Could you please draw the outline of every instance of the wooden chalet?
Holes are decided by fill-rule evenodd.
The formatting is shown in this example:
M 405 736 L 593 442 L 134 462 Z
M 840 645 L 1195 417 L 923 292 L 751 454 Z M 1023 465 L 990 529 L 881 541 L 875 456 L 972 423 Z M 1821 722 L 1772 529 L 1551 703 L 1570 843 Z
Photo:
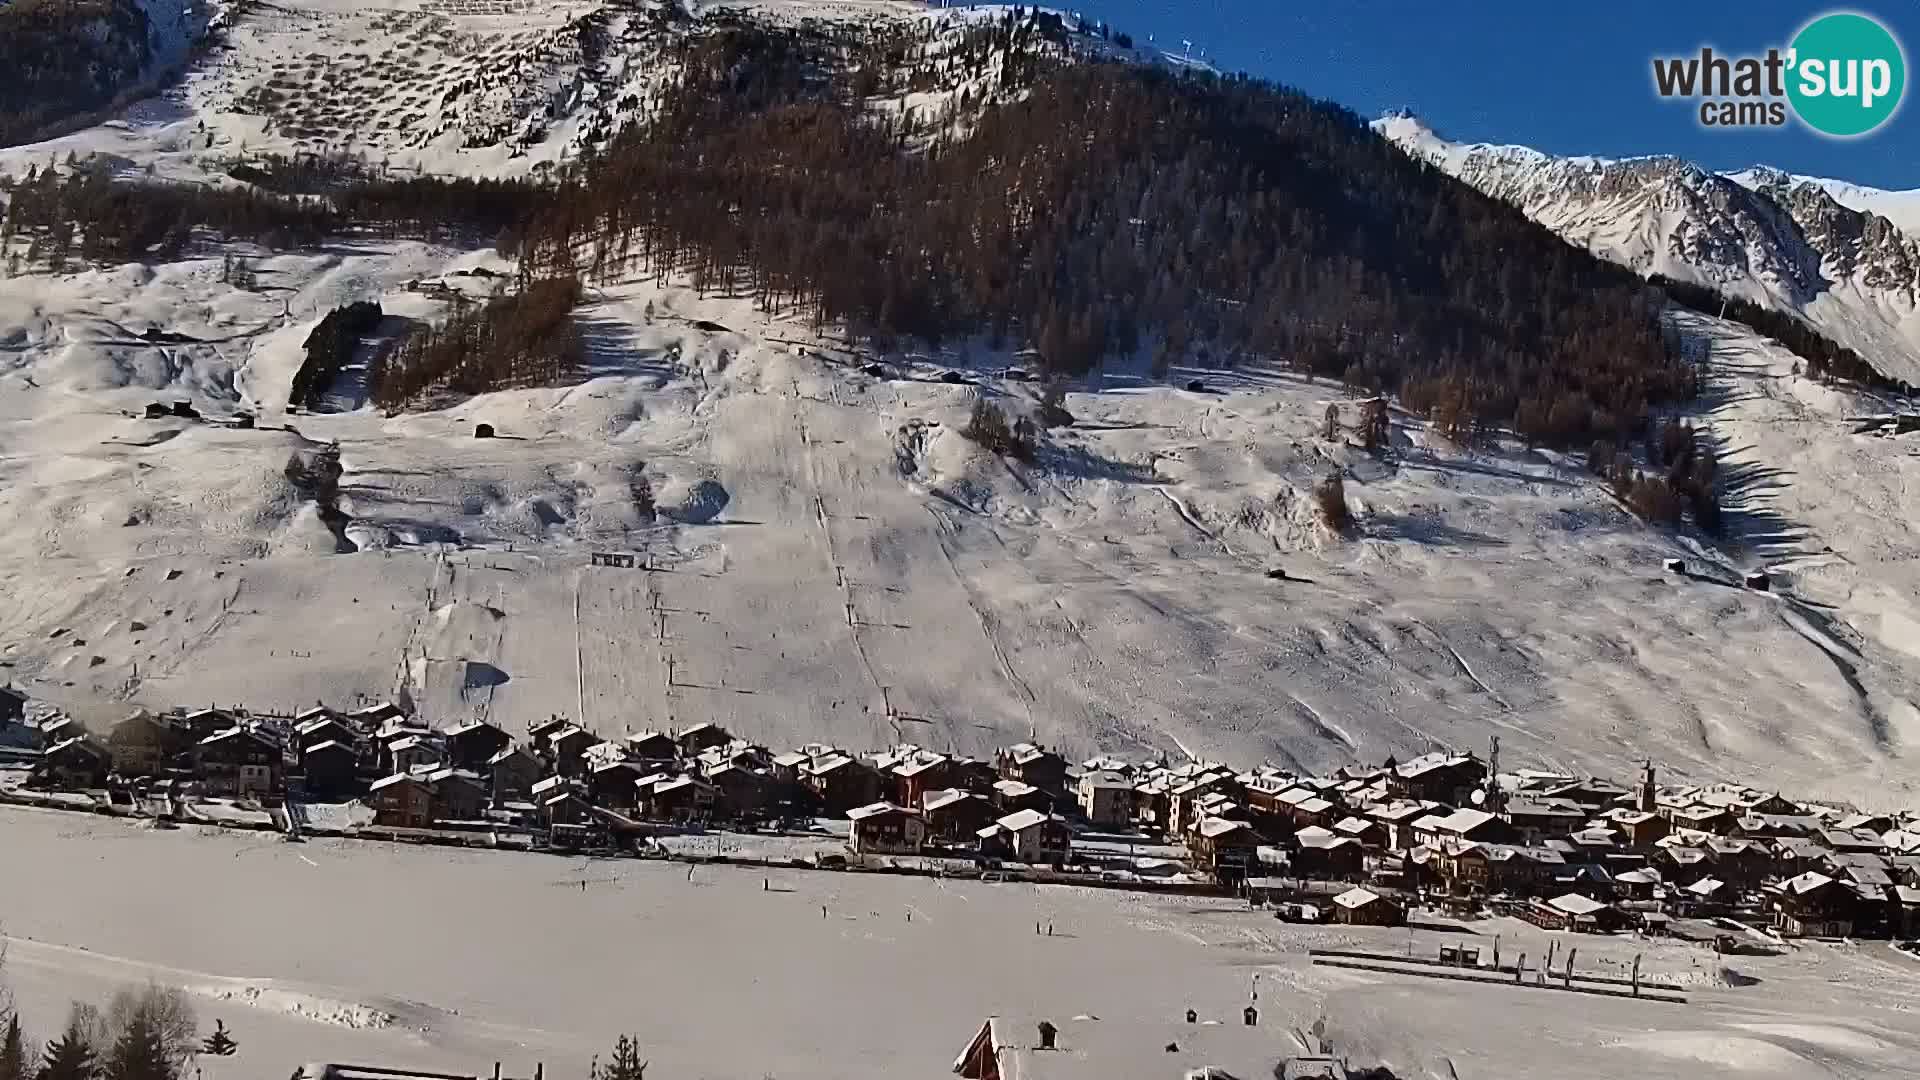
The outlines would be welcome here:
M 668 734 L 656 731 L 646 731 L 627 735 L 624 740 L 628 753 L 634 760 L 651 765 L 668 764 L 678 759 L 680 745 Z
M 732 741 L 732 737 L 724 727 L 710 723 L 699 723 L 684 729 L 677 733 L 675 741 L 683 757 L 691 758 L 708 749 L 716 747 L 724 747 Z
M 996 818 L 997 813 L 989 799 L 973 792 L 952 788 L 925 793 L 921 806 L 929 840 L 949 844 L 973 842 L 979 832 Z
M 570 776 L 580 775 L 588 769 L 587 756 L 588 749 L 599 742 L 596 736 L 582 728 L 570 724 L 548 735 L 547 744 L 557 770 L 560 774 Z
M 1497 814 L 1512 830 L 1519 843 L 1529 846 L 1537 846 L 1547 840 L 1569 836 L 1583 826 L 1588 816 L 1586 808 L 1570 801 L 1551 798 L 1539 799 L 1515 799 L 1509 801 Z
M 463 770 L 443 769 L 425 774 L 431 797 L 431 816 L 435 821 L 474 822 L 483 819 L 489 796 L 488 786 L 476 775 Z
M 1080 809 L 1089 822 L 1098 827 L 1124 827 L 1132 823 L 1133 811 L 1133 784 L 1118 773 L 1096 772 L 1083 775 L 1079 780 L 1078 787 Z
M 1030 743 L 1022 743 L 1001 751 L 995 760 L 1001 778 L 1016 780 L 1048 792 L 1065 791 L 1068 765 L 1063 756 Z
M 124 776 L 156 776 L 191 763 L 190 751 L 195 741 L 187 730 L 168 719 L 141 710 L 132 714 L 109 733 L 105 745 L 112 756 L 114 771 Z
M 949 786 L 948 776 L 951 761 L 944 755 L 921 752 L 910 756 L 890 767 L 889 775 L 894 785 L 894 797 L 900 806 L 919 807 L 926 792 L 942 789 Z
M 1332 897 L 1334 920 L 1342 924 L 1372 926 L 1398 926 L 1406 923 L 1405 907 L 1394 899 L 1368 889 L 1356 887 Z
M 349 711 L 344 715 L 347 722 L 362 731 L 372 731 L 384 726 L 397 724 L 408 719 L 408 712 L 393 702 L 380 702 Z
M 1621 807 L 1612 810 L 1603 815 L 1603 820 L 1620 833 L 1626 846 L 1636 850 L 1649 850 L 1671 833 L 1671 825 L 1668 819 L 1653 811 Z
M 1486 765 L 1471 754 L 1454 754 L 1437 752 L 1420 756 L 1402 764 L 1393 765 L 1386 770 L 1388 790 L 1394 798 L 1431 801 L 1451 805 L 1464 805 L 1470 794 L 1484 785 L 1487 774 Z
M 728 761 L 710 770 L 705 777 L 716 790 L 718 807 L 727 814 L 733 816 L 756 816 L 764 813 L 774 803 L 776 788 L 769 775 L 733 761 Z
M 991 799 L 1003 815 L 1024 809 L 1044 813 L 1051 812 L 1054 800 L 1047 792 L 1033 785 L 1014 779 L 1003 779 L 993 783 Z
M 104 785 L 113 763 L 111 752 L 84 735 L 76 735 L 62 740 L 47 748 L 33 773 L 35 782 L 52 787 L 73 789 L 98 788 Z
M 497 805 L 528 800 L 533 785 L 547 776 L 546 765 L 524 747 L 510 747 L 495 754 L 486 764 L 486 773 L 489 779 L 491 799 Z
M 918 812 L 887 802 L 879 802 L 851 810 L 848 815 L 851 821 L 850 846 L 855 854 L 912 854 L 922 851 L 926 836 L 926 824 Z
M 1625 925 L 1627 921 L 1625 914 L 1613 906 L 1577 893 L 1569 893 L 1546 900 L 1532 900 L 1520 913 L 1522 917 L 1543 929 L 1597 933 L 1611 932 Z
M 599 805 L 621 809 L 637 807 L 639 797 L 635 784 L 644 771 L 637 763 L 609 758 L 591 766 L 587 779 L 588 790 L 593 801 Z
M 444 764 L 441 749 L 424 734 L 410 734 L 392 741 L 387 748 L 388 767 L 395 772 L 416 771 L 437 768 Z
M 334 714 L 329 709 L 310 710 L 295 720 L 293 746 L 296 752 L 318 744 L 331 741 L 351 745 L 357 743 L 361 737 L 361 731 Z
M 511 745 L 513 739 L 505 730 L 484 721 L 471 721 L 447 731 L 444 737 L 447 763 L 455 768 L 477 770 L 482 769 L 493 756 Z
M 305 790 L 309 795 L 338 797 L 353 793 L 359 786 L 359 753 L 352 743 L 331 740 L 301 748 L 299 752 L 299 764 Z
M 528 745 L 537 754 L 550 754 L 553 750 L 551 743 L 552 737 L 575 726 L 564 717 L 553 716 L 545 720 L 530 725 L 528 731 Z
M 176 723 L 185 729 L 196 743 L 211 736 L 239 726 L 239 717 L 229 710 L 214 708 L 207 708 L 177 714 Z
M 1030 809 L 1008 814 L 977 832 L 983 853 L 1004 855 L 1018 861 L 1033 864 L 1062 864 L 1070 857 L 1072 833 L 1062 818 Z
M 1205 818 L 1196 822 L 1187 837 L 1187 845 L 1195 868 L 1213 874 L 1216 880 L 1227 881 L 1244 879 L 1255 871 L 1258 861 L 1257 852 L 1264 840 L 1247 822 L 1220 818 Z
M 385 827 L 420 828 L 430 827 L 434 819 L 432 790 L 424 777 L 405 773 L 397 773 L 376 781 L 370 786 L 368 800 L 374 811 L 374 824 Z
M 1853 933 L 1858 899 L 1855 892 L 1826 874 L 1809 871 L 1768 888 L 1773 910 L 1772 926 L 1782 937 L 1846 937 Z
M 813 759 L 801 770 L 803 782 L 815 795 L 821 808 L 829 814 L 843 814 L 854 807 L 867 805 L 877 800 L 882 791 L 881 776 L 865 762 L 846 754 L 836 752 Z
M 650 784 L 645 777 L 636 783 L 640 811 L 650 820 L 669 822 L 690 822 L 710 820 L 718 801 L 718 791 L 712 784 L 699 777 L 688 774 L 658 779 Z
M 1364 850 L 1358 841 L 1319 826 L 1310 826 L 1294 834 L 1290 865 L 1295 876 L 1319 878 L 1325 880 L 1357 880 L 1362 874 L 1364 863 Z
M 236 727 L 202 739 L 192 750 L 193 769 L 204 790 L 217 795 L 265 795 L 282 790 L 284 785 L 284 764 L 282 750 L 278 743 L 256 730 Z

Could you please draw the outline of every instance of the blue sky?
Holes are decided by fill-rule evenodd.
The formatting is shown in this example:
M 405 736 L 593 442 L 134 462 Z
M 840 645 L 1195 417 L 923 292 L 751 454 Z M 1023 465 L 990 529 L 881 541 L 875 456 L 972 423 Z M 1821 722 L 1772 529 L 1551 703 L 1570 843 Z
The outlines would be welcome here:
M 1654 96 L 1650 71 L 1651 57 L 1696 54 L 1703 44 L 1736 56 L 1785 45 L 1808 19 L 1831 10 L 1852 10 L 1877 17 L 1900 37 L 1911 64 L 1920 64 L 1920 7 L 1911 0 L 1888 0 L 1836 6 L 1751 0 L 1735 5 L 1679 0 L 1604 0 L 1598 3 L 1396 0 L 1085 0 L 1065 7 L 1175 50 L 1188 38 L 1216 65 L 1293 85 L 1371 117 L 1390 107 L 1410 107 L 1445 137 L 1463 141 L 1518 142 L 1557 154 L 1677 154 L 1721 170 L 1761 164 L 1885 188 L 1920 189 L 1920 88 L 1911 67 L 1905 103 L 1894 119 L 1871 135 L 1850 141 L 1825 140 L 1790 122 L 1785 129 L 1713 130 L 1699 127 L 1695 106 Z

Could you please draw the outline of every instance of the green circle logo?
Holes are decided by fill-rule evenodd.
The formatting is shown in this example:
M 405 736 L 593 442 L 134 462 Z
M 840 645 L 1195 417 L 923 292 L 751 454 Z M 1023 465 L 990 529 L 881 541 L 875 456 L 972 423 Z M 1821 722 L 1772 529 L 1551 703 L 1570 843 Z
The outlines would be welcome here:
M 1853 13 L 1835 13 L 1819 17 L 1804 27 L 1792 41 L 1788 96 L 1799 118 L 1815 131 L 1838 138 L 1863 135 L 1879 127 L 1894 115 L 1904 93 L 1906 66 L 1903 50 L 1891 32 L 1873 18 Z

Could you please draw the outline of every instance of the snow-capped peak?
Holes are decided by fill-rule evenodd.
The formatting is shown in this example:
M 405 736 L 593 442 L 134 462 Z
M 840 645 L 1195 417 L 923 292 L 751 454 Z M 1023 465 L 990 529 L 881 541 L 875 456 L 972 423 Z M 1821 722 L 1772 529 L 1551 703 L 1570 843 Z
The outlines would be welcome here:
M 1733 295 L 1798 315 L 1837 341 L 1854 349 L 1890 377 L 1920 382 L 1920 192 L 1888 192 L 1803 177 L 1763 165 L 1723 174 L 1671 155 L 1629 158 L 1561 157 L 1522 146 L 1450 143 L 1412 115 L 1398 112 L 1374 122 L 1373 129 L 1405 150 L 1494 197 L 1508 201 L 1564 238 L 1636 271 L 1709 285 Z

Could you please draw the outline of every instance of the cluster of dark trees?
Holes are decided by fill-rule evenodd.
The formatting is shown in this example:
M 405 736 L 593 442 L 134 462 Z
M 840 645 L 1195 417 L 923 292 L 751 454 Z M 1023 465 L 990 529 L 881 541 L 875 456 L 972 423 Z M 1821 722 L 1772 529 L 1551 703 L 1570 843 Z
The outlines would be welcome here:
M 1697 527 L 1711 536 L 1720 533 L 1722 518 L 1716 481 L 1718 459 L 1688 421 L 1670 419 L 1651 425 L 1643 442 L 1647 469 L 1641 469 L 1630 451 L 1610 442 L 1596 442 L 1589 451 L 1587 465 L 1589 471 L 1607 481 L 1614 493 L 1634 514 L 1651 523 L 1678 528 L 1689 515 Z
M 116 178 L 110 165 L 97 159 L 70 163 L 65 169 L 31 167 L 23 180 L 7 189 L 7 214 L 0 226 L 0 242 L 9 245 L 17 236 L 28 239 L 26 262 L 59 271 L 73 261 L 111 263 L 169 258 L 184 253 L 199 228 L 231 238 L 253 240 L 278 249 L 317 243 L 333 225 L 330 212 L 319 202 L 248 190 Z M 10 261 L 20 253 L 9 250 Z
M 338 150 L 323 153 L 265 154 L 235 160 L 227 164 L 224 171 L 231 178 L 269 192 L 290 195 L 321 195 L 373 179 L 378 175 L 363 155 Z
M 968 423 L 961 431 L 964 436 L 996 454 L 1026 462 L 1034 461 L 1037 452 L 1038 432 L 1034 421 L 1024 416 L 1010 421 L 1003 409 L 983 398 L 975 399 Z
M 590 1066 L 589 1080 L 644 1080 L 648 1062 L 641 1059 L 638 1041 L 628 1035 L 621 1035 L 617 1040 L 607 1061 L 603 1063 L 597 1057 Z
M 573 277 L 537 279 L 523 283 L 516 291 L 476 304 L 459 302 L 443 326 L 420 326 L 376 360 L 369 380 L 372 403 L 388 411 L 400 410 L 434 393 L 472 394 L 512 387 L 550 385 L 577 377 L 583 369 L 584 345 L 571 313 L 582 295 L 579 281 Z
M 1915 386 L 1883 375 L 1858 353 L 1829 339 L 1797 317 L 1741 299 L 1732 298 L 1710 287 L 1655 276 L 1652 280 L 1676 302 L 1704 314 L 1723 317 L 1743 324 L 1764 336 L 1776 340 L 1806 361 L 1806 373 L 1815 378 L 1840 380 L 1871 389 L 1909 395 L 1916 392 Z
M 395 238 L 493 241 L 532 216 L 553 190 L 534 181 L 398 176 L 378 170 L 345 171 L 329 160 L 275 158 L 227 170 L 249 180 L 249 187 L 215 187 L 118 176 L 105 159 L 69 160 L 64 167 L 31 168 L 20 182 L 7 186 L 7 214 L 0 226 L 0 242 L 27 238 L 26 264 L 60 271 L 72 262 L 107 263 L 169 259 L 185 253 L 199 233 L 285 250 L 316 244 L 328 236 L 347 233 Z
M 138 0 L 15 0 L 0 7 L 0 98 L 0 146 L 28 143 L 45 137 L 73 119 L 106 108 L 141 79 L 150 63 L 149 20 Z
M 151 985 L 139 990 L 124 990 L 115 995 L 104 1012 L 90 1005 L 76 1002 L 63 1032 L 36 1054 L 28 1048 L 17 1014 L 6 1017 L 4 1036 L 0 1041 L 0 1080 L 182 1080 L 194 1055 L 230 1056 L 238 1047 L 222 1026 L 207 1040 L 197 1040 L 197 1019 L 183 992 Z
M 1640 278 L 1567 245 L 1514 210 L 1402 155 L 1350 112 L 1263 81 L 1164 72 L 1136 65 L 1055 62 L 1043 17 L 1006 15 L 929 61 L 905 55 L 907 79 L 917 63 L 952 66 L 957 55 L 1029 73 L 1018 100 L 990 99 L 974 121 L 949 127 L 867 107 L 861 77 L 903 59 L 808 30 L 737 26 L 687 40 L 679 58 L 687 74 L 653 121 L 621 134 L 522 235 L 529 273 L 686 272 L 700 288 L 754 296 L 764 307 L 846 324 L 881 341 L 907 337 L 937 342 L 979 332 L 1035 345 L 1049 374 L 1080 374 L 1104 361 L 1150 349 L 1163 364 L 1271 361 L 1401 399 L 1422 413 L 1447 401 L 1465 424 L 1504 424 L 1539 442 L 1582 445 L 1596 437 L 1629 438 L 1652 407 L 1693 394 L 1694 372 L 1662 342 L 1655 299 Z
M 331 310 L 313 329 L 304 342 L 305 356 L 293 378 L 289 402 L 310 410 L 319 408 L 328 390 L 343 369 L 350 364 L 362 338 L 373 331 L 385 315 L 377 302 L 359 301 Z

